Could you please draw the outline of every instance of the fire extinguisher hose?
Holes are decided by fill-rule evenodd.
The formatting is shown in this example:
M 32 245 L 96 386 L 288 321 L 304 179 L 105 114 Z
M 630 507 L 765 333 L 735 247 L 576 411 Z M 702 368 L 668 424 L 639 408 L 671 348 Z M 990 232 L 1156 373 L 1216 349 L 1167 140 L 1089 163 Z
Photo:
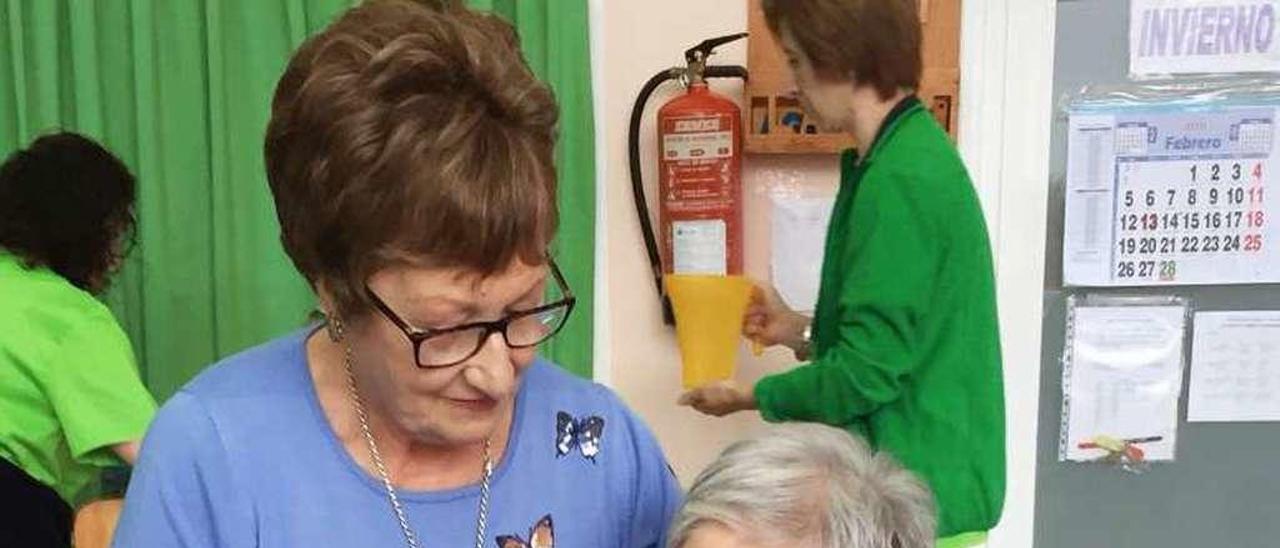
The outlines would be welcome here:
M 631 113 L 628 139 L 630 172 L 634 201 L 640 224 L 656 289 L 662 301 L 664 320 L 669 324 L 674 323 L 674 314 L 664 288 L 662 280 L 663 271 L 661 263 L 661 257 L 645 193 L 640 155 L 640 130 L 645 108 L 650 97 L 664 82 L 680 78 L 680 69 L 665 69 L 651 77 L 641 89 Z

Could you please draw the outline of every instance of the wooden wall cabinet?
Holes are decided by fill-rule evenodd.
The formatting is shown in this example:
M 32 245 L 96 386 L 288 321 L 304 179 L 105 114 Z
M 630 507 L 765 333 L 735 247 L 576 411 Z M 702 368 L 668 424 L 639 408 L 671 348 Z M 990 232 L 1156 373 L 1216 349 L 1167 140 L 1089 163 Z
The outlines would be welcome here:
M 808 119 L 794 96 L 794 85 L 782 50 L 766 24 L 760 0 L 747 0 L 749 4 L 748 29 L 750 33 L 748 49 L 748 64 L 750 79 L 746 87 L 745 124 L 747 130 L 745 148 L 748 154 L 833 154 L 855 145 L 852 137 L 841 133 L 825 133 Z M 956 137 L 959 82 L 960 0 L 918 0 L 923 29 L 923 72 L 921 86 L 917 94 L 951 136 Z

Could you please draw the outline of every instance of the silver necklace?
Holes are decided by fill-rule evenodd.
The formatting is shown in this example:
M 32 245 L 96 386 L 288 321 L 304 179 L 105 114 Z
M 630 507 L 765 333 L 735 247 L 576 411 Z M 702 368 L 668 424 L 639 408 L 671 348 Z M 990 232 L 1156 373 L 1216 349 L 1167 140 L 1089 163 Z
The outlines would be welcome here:
M 420 544 L 407 519 L 396 490 L 391 481 L 368 423 L 367 415 L 357 388 L 353 371 L 353 359 L 351 347 L 348 343 L 345 347 L 345 367 L 348 380 L 349 391 L 371 459 L 384 487 L 385 491 L 409 548 L 419 548 Z M 486 437 L 483 448 L 483 470 L 476 528 L 476 548 L 483 548 L 486 535 L 489 506 L 490 484 L 493 469 L 490 451 L 491 447 L 490 439 Z

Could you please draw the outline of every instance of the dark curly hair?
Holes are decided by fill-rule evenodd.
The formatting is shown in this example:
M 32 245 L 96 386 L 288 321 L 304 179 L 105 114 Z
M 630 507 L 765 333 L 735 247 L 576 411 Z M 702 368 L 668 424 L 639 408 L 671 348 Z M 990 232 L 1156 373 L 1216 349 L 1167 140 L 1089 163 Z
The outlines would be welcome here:
M 135 179 L 123 162 L 93 140 L 72 132 L 60 132 L 38 138 L 27 149 L 15 151 L 0 167 L 0 247 L 24 260 L 29 267 L 47 267 L 81 289 L 95 294 L 105 289 L 109 275 L 120 262 L 132 241 L 134 224 Z

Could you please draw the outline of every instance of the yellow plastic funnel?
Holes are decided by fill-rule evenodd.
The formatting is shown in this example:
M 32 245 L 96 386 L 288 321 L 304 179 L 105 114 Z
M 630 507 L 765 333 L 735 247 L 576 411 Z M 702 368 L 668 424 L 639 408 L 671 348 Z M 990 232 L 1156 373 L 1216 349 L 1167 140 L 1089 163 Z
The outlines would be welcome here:
M 713 381 L 733 378 L 743 321 L 753 290 L 753 283 L 739 276 L 687 275 L 666 275 L 664 281 L 672 303 L 676 320 L 676 331 L 683 364 L 682 375 L 684 388 L 694 388 Z

